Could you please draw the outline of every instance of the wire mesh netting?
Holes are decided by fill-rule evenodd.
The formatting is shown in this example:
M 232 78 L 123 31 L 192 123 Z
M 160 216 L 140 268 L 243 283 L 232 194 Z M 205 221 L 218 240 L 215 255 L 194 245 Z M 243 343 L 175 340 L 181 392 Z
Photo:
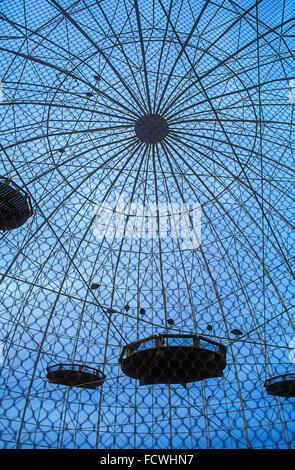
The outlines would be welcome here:
M 7 448 L 287 448 L 295 448 L 295 421 L 294 398 L 268 394 L 264 383 L 273 377 L 291 377 L 294 372 L 294 157 L 293 118 L 295 97 L 294 60 L 295 10 L 294 0 L 209 0 L 58 0 L 4 0 L 0 3 L 2 100 L 1 105 L 1 175 L 30 197 L 34 214 L 15 230 L 1 230 L 0 287 L 1 395 L 1 446 Z M 221 374 L 189 382 L 144 384 L 123 372 L 119 359 L 126 346 L 145 339 L 139 351 L 152 351 L 149 360 L 142 363 L 143 372 L 156 357 L 152 348 L 164 351 L 165 347 L 148 338 L 175 334 L 174 348 L 192 347 L 183 338 L 187 335 L 202 335 L 205 345 L 219 343 L 226 349 L 226 366 Z M 77 382 L 55 383 L 47 378 L 47 368 L 61 366 L 64 375 L 88 370 L 88 382 L 94 369 L 103 380 L 95 387 L 77 387 Z M 0 194 L 0 210 L 7 203 Z

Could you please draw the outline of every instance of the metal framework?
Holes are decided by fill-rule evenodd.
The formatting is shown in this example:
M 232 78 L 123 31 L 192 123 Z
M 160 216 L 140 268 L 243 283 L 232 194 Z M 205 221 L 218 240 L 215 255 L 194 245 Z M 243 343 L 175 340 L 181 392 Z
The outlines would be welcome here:
M 1 343 L 0 416 L 1 448 L 295 448 L 295 399 L 267 395 L 264 385 L 267 378 L 294 372 L 294 104 L 295 100 L 294 39 L 295 9 L 293 0 L 17 0 L 0 2 L 0 64 L 2 81 L 0 175 L 13 181 L 29 195 L 35 213 L 21 228 L 0 234 L 0 339 Z M 227 351 L 227 366 L 222 377 L 188 384 L 186 390 L 179 384 L 138 385 L 137 381 L 121 373 L 119 354 L 127 344 L 160 333 L 198 335 L 223 344 Z M 59 363 L 82 365 L 99 369 L 107 378 L 96 391 L 47 383 L 46 372 L 48 366 Z M 155 206 L 153 235 L 148 237 L 132 225 L 135 219 L 144 227 L 145 212 L 135 218 L 135 206 L 143 208 Z M 167 235 L 165 207 L 171 222 L 186 212 L 191 245 L 175 231 Z M 120 234 L 110 227 L 114 206 L 122 219 Z M 201 205 L 201 235 L 193 212 L 196 205 Z M 97 223 L 102 206 L 109 211 L 107 218 Z

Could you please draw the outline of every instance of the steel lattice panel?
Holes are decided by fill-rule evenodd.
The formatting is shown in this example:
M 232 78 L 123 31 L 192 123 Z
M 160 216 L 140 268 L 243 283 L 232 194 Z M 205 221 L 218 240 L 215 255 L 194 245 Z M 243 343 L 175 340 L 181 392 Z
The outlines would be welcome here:
M 3 348 L 1 368 L 1 446 L 9 448 L 262 448 L 294 447 L 294 400 L 268 396 L 263 385 L 268 377 L 295 371 L 291 343 L 294 337 L 293 134 L 294 24 L 295 10 L 292 0 L 234 1 L 155 0 L 143 1 L 3 1 L 1 5 L 1 75 L 2 79 L 1 128 L 1 175 L 12 179 L 30 195 L 35 214 L 16 231 L 1 232 L 0 339 Z M 124 344 L 164 332 L 201 334 L 224 344 L 228 350 L 224 376 L 188 384 L 186 391 L 181 384 L 142 385 L 123 374 L 118 360 Z M 124 196 L 124 203 L 153 204 L 200 204 L 202 209 L 202 237 L 200 246 L 189 248 L 178 237 L 118 237 L 116 233 L 103 237 L 98 233 L 96 212 L 99 202 L 113 208 L 119 195 Z M 47 383 L 46 369 L 50 364 L 73 362 L 99 368 L 107 378 L 96 391 Z M 135 130 L 137 120 L 150 113 L 162 116 L 168 124 L 157 143 L 142 140 Z

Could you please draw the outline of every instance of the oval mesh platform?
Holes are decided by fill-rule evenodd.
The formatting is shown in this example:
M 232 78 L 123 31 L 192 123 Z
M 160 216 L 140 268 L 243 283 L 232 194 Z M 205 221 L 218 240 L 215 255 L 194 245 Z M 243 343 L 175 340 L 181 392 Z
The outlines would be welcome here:
M 223 377 L 223 370 L 226 366 L 226 348 L 220 344 L 195 335 L 156 335 L 130 344 L 124 347 L 120 357 L 120 361 L 122 370 L 126 375 L 140 380 L 140 385 L 154 384 L 161 383 L 167 384 L 174 383 L 179 383 L 185 386 L 186 383 L 217 377 Z
M 0 178 L 0 230 L 10 230 L 15 229 L 23 225 L 28 219 L 32 214 L 32 209 L 30 199 L 28 195 L 23 191 L 17 185 L 11 181 L 4 178 Z
M 265 382 L 265 387 L 268 395 L 270 395 L 288 398 L 291 397 L 295 397 L 295 373 L 291 374 L 285 374 L 278 376 L 270 378 Z
M 52 383 L 72 387 L 76 387 L 90 389 L 96 389 L 103 384 L 106 377 L 104 374 L 97 369 L 83 365 L 73 364 L 58 364 L 47 367 L 47 377 L 50 383 Z

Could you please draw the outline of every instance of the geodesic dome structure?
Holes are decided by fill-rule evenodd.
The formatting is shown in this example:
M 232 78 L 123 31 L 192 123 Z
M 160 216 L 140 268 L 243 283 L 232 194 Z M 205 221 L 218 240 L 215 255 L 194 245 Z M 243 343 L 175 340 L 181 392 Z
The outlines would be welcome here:
M 294 373 L 294 195 L 293 127 L 295 94 L 294 31 L 295 9 L 292 0 L 233 1 L 105 0 L 26 0 L 0 2 L 1 35 L 1 176 L 13 181 L 29 195 L 34 214 L 17 230 L 1 231 L 0 285 L 1 397 L 1 446 L 8 448 L 295 448 L 294 399 L 267 394 L 264 385 L 268 378 Z M 126 345 L 158 334 L 199 335 L 226 347 L 227 362 L 222 376 L 189 382 L 185 389 L 181 383 L 140 384 L 123 372 L 118 359 Z M 59 364 L 71 364 L 100 370 L 106 380 L 95 390 L 50 382 L 46 378 L 47 368 Z

